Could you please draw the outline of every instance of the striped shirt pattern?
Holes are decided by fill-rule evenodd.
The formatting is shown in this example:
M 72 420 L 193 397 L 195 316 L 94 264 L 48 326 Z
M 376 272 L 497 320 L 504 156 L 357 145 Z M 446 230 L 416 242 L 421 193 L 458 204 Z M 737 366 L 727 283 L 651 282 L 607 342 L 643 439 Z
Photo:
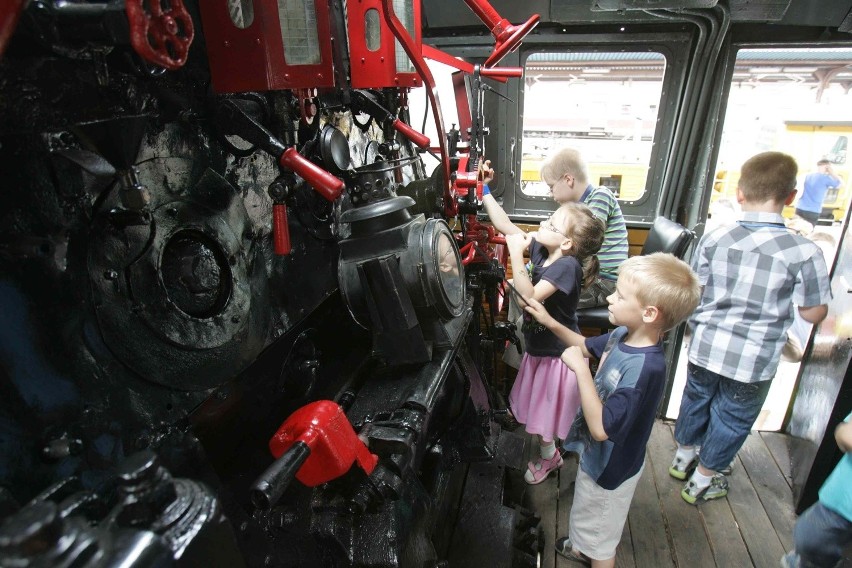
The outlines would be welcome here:
M 605 223 L 606 227 L 603 244 L 597 256 L 600 263 L 600 276 L 612 280 L 616 280 L 618 267 L 628 256 L 628 235 L 623 215 L 616 198 L 608 188 L 589 185 L 580 201 L 589 207 L 595 215 Z
M 703 235 L 692 264 L 704 289 L 700 304 L 689 320 L 693 335 L 689 349 L 689 361 L 710 371 L 740 382 L 749 383 L 770 380 L 774 377 L 788 330 L 793 321 L 795 306 L 811 307 L 828 303 L 831 298 L 830 282 L 821 249 L 812 241 L 787 231 L 782 216 L 772 213 L 746 212 L 742 221 L 733 226 L 721 227 Z

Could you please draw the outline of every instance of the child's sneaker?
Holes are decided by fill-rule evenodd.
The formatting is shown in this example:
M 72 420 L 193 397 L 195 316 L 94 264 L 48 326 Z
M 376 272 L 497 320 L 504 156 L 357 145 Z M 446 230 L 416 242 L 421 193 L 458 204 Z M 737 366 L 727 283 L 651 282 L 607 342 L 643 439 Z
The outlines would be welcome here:
M 529 484 L 538 484 L 542 482 L 546 479 L 550 472 L 555 470 L 562 466 L 564 462 L 562 457 L 558 449 L 550 459 L 540 458 L 533 462 L 528 462 L 528 469 L 524 476 L 525 481 Z
M 695 456 L 688 462 L 682 458 L 676 455 L 668 471 L 671 477 L 680 480 L 685 480 L 697 466 L 698 455 Z
M 718 473 L 727 476 L 731 475 L 734 465 L 734 464 L 736 460 L 734 458 L 729 465 L 725 467 L 718 471 Z
M 728 494 L 728 482 L 724 475 L 717 473 L 711 478 L 711 482 L 707 487 L 699 489 L 695 483 L 691 478 L 685 485 L 681 492 L 682 499 L 690 504 L 695 504 L 697 500 L 701 499 L 705 501 L 724 497 Z

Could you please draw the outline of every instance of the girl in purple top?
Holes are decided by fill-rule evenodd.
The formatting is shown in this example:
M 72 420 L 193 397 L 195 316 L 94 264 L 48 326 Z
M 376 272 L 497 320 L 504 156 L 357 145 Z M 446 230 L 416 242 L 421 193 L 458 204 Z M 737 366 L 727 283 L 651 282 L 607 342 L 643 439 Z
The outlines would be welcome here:
M 548 310 L 560 323 L 578 332 L 576 310 L 580 291 L 594 281 L 599 268 L 597 254 L 603 240 L 605 227 L 586 205 L 575 203 L 565 203 L 543 222 L 536 233 L 527 234 L 510 222 L 503 211 L 491 195 L 484 195 L 483 203 L 495 227 L 505 233 L 514 276 L 514 284 L 522 304 L 525 298 L 534 298 L 545 305 Z M 523 328 L 527 349 L 509 397 L 511 410 L 518 422 L 524 424 L 528 433 L 539 435 L 541 457 L 528 465 L 525 480 L 532 485 L 542 482 L 550 472 L 562 465 L 562 458 L 555 445 L 555 438 L 566 436 L 579 406 L 576 376 L 559 361 L 564 346 L 553 333 L 527 316 Z M 530 266 L 525 266 L 524 253 L 529 248 Z

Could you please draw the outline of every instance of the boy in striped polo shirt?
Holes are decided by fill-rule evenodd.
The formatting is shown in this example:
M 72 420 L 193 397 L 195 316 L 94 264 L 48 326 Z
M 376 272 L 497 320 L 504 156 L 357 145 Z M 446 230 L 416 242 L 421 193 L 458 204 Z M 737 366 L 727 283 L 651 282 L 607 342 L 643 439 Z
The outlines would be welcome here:
M 541 179 L 550 187 L 554 200 L 560 204 L 571 201 L 586 204 L 606 226 L 603 244 L 597 256 L 600 263 L 599 277 L 580 296 L 578 308 L 584 308 L 607 305 L 606 297 L 614 293 L 618 268 L 628 255 L 628 235 L 622 212 L 616 198 L 608 188 L 594 186 L 588 182 L 588 169 L 578 150 L 571 148 L 563 148 L 550 157 L 541 167 Z

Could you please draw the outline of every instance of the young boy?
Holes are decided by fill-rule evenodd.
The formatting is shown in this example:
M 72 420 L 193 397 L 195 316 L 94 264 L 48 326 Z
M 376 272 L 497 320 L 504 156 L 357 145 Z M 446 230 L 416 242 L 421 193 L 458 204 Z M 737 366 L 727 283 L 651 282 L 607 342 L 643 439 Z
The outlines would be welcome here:
M 796 523 L 794 530 L 795 549 L 782 558 L 781 566 L 785 568 L 809 568 L 823 566 L 837 566 L 842 557 L 844 548 L 852 542 L 852 427 L 852 413 L 835 428 L 835 439 L 838 446 L 844 454 L 819 491 L 819 500 L 802 514 Z
M 779 152 L 765 152 L 752 157 L 743 164 L 737 190 L 737 199 L 744 213 L 742 220 L 733 225 L 720 227 L 703 235 L 692 263 L 703 289 L 701 303 L 688 322 L 693 331 L 688 354 L 687 380 L 675 429 L 678 448 L 669 472 L 672 477 L 683 480 L 696 468 L 681 492 L 682 499 L 689 503 L 727 496 L 728 484 L 724 474 L 744 442 L 764 403 L 793 319 L 794 303 L 804 320 L 815 324 L 824 319 L 831 296 L 829 278 L 821 249 L 816 243 L 787 231 L 781 212 L 795 197 L 797 166 L 794 158 Z
M 577 375 L 582 411 L 577 415 L 566 443 L 583 442 L 570 519 L 569 535 L 556 541 L 557 552 L 566 558 L 599 567 L 612 567 L 615 563 L 615 554 L 636 486 L 643 470 L 646 447 L 665 385 L 666 366 L 662 343 L 663 334 L 688 316 L 698 303 L 700 291 L 696 277 L 687 264 L 670 254 L 657 253 L 647 256 L 635 256 L 624 262 L 619 269 L 616 291 L 608 297 L 610 322 L 618 328 L 600 337 L 587 339 L 556 322 L 534 299 L 526 310 L 570 347 L 563 352 L 562 361 Z M 600 364 L 594 381 L 584 357 L 597 357 Z

